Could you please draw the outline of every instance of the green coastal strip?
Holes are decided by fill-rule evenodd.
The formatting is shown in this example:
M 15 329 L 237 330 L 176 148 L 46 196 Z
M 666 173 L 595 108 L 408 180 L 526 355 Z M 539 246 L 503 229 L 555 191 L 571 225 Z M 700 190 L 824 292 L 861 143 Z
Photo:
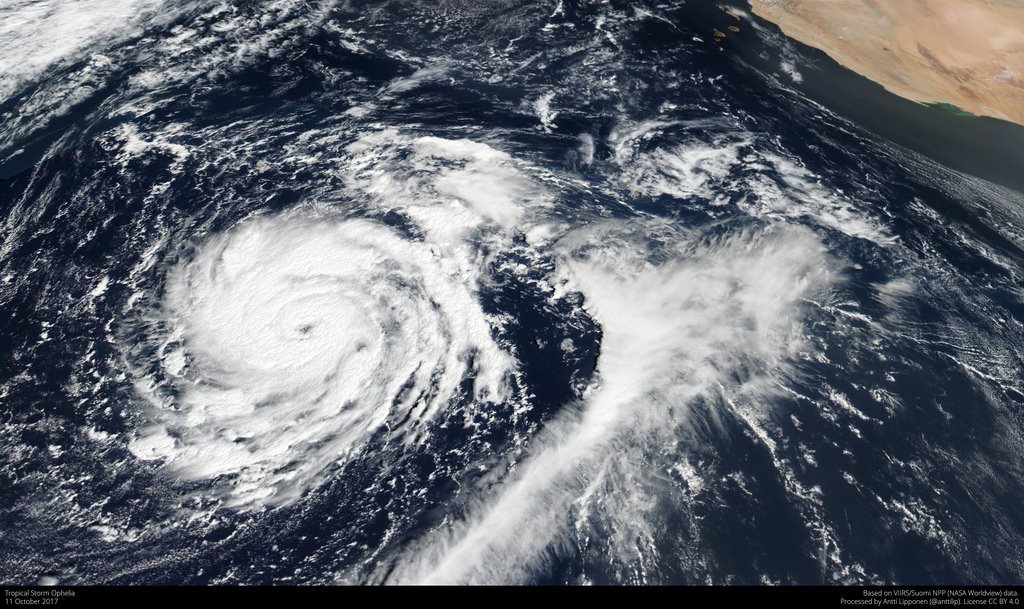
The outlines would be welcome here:
M 942 102 L 932 102 L 925 105 L 942 109 L 958 116 L 967 117 L 979 118 L 977 115 L 967 111 L 953 104 Z

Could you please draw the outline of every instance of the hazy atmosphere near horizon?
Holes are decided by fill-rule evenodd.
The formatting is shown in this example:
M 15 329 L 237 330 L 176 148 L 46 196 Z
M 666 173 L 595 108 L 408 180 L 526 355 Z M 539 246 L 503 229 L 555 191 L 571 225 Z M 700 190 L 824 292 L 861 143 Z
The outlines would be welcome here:
M 789 585 L 1024 584 L 1024 1 L 1010 0 L 539 0 L 0 0 L 0 585 L 270 584 Z

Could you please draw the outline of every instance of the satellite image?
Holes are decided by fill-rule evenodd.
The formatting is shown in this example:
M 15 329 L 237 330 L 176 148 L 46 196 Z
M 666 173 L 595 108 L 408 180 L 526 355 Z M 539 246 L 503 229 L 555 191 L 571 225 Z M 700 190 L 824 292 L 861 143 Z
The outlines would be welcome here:
M 706 585 L 1024 585 L 1024 2 L 1013 0 L 686 0 L 0 0 L 0 583 L 12 585 L 345 585 L 349 584 Z

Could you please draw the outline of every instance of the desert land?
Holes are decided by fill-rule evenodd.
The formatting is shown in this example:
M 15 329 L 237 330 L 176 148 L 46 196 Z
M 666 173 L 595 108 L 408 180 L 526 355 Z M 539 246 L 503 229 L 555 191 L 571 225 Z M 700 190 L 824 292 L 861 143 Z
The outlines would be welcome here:
M 840 64 L 880 84 L 895 94 L 924 103 L 947 103 L 973 114 L 994 117 L 1024 124 L 1024 0 L 750 0 L 755 13 L 777 24 L 787 36 L 825 52 Z

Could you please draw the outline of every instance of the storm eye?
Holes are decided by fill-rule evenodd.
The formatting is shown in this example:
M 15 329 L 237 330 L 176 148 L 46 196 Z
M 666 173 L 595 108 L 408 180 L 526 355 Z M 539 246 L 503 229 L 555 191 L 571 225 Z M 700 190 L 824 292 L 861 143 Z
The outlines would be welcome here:
M 314 325 L 310 324 L 303 324 L 296 327 L 296 334 L 301 338 L 309 337 L 312 333 L 314 329 Z

